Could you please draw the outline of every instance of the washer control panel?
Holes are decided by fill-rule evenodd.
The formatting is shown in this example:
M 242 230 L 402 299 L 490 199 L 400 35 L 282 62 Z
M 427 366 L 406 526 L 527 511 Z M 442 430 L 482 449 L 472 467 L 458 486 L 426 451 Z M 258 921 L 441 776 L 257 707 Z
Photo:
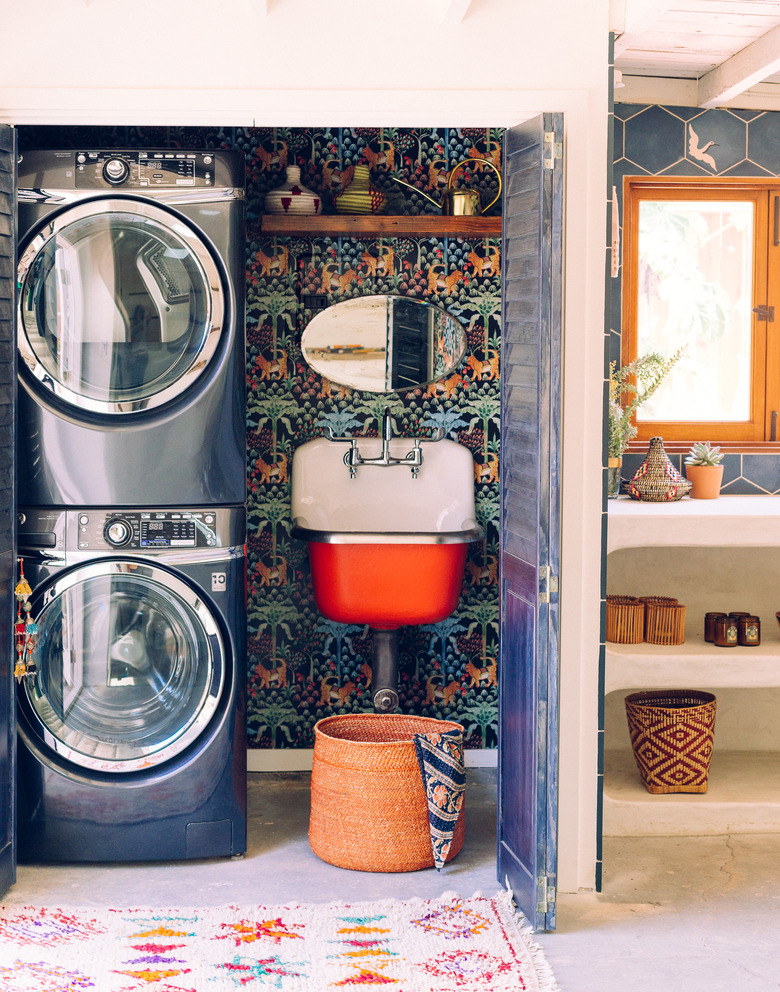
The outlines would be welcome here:
M 78 536 L 76 544 L 78 550 L 134 550 L 214 548 L 218 546 L 219 540 L 216 512 L 207 510 L 155 510 L 133 511 L 117 510 L 110 511 L 102 510 L 82 510 L 75 513 Z
M 142 189 L 165 187 L 213 187 L 215 182 L 214 171 L 215 167 L 214 154 L 181 150 L 159 151 L 128 150 L 112 151 L 76 151 L 75 156 L 75 188 L 96 189 L 127 188 Z

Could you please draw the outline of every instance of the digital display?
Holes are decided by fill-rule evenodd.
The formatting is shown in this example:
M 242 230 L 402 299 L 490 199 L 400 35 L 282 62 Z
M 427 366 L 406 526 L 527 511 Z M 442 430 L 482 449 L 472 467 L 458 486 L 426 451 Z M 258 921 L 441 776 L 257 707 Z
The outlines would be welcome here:
M 196 547 L 196 530 L 194 520 L 169 520 L 142 520 L 140 527 L 140 547 Z

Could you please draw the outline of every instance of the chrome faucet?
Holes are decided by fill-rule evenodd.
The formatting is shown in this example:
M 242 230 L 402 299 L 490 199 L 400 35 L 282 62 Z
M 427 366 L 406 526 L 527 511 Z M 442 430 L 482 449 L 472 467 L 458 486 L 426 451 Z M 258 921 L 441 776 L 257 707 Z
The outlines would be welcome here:
M 354 479 L 358 467 L 368 465 L 374 465 L 386 467 L 400 465 L 410 467 L 413 478 L 417 478 L 423 459 L 423 454 L 419 438 L 414 438 L 413 447 L 404 457 L 399 458 L 391 455 L 389 448 L 390 442 L 394 435 L 394 422 L 390 414 L 390 409 L 385 407 L 380 423 L 380 434 L 382 441 L 382 451 L 380 456 L 372 458 L 366 458 L 361 455 L 357 446 L 357 439 L 353 437 L 335 437 L 331 431 L 330 439 L 334 441 L 350 441 L 350 448 L 345 452 L 343 460 L 350 472 L 350 477 Z M 444 432 L 440 430 L 434 440 L 440 440 Z

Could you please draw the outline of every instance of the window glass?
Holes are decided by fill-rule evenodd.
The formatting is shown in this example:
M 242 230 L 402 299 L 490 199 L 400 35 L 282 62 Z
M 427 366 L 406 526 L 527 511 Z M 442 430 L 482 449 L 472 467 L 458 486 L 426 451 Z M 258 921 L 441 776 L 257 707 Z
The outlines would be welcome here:
M 639 205 L 637 284 L 637 354 L 657 351 L 668 356 L 684 345 L 687 354 L 653 397 L 642 406 L 639 415 L 642 421 L 737 422 L 748 421 L 751 410 L 752 316 L 754 203 L 708 200 L 642 200 Z

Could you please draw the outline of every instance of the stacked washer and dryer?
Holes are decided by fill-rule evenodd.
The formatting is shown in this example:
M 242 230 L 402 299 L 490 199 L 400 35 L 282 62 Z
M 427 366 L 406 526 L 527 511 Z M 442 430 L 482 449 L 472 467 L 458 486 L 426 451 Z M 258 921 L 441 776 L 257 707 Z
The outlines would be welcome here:
M 241 156 L 223 151 L 89 150 L 24 152 L 18 173 L 19 545 L 38 629 L 37 671 L 24 678 L 18 691 L 18 856 L 24 862 L 168 860 L 236 855 L 246 850 L 245 561 L 244 177 Z

